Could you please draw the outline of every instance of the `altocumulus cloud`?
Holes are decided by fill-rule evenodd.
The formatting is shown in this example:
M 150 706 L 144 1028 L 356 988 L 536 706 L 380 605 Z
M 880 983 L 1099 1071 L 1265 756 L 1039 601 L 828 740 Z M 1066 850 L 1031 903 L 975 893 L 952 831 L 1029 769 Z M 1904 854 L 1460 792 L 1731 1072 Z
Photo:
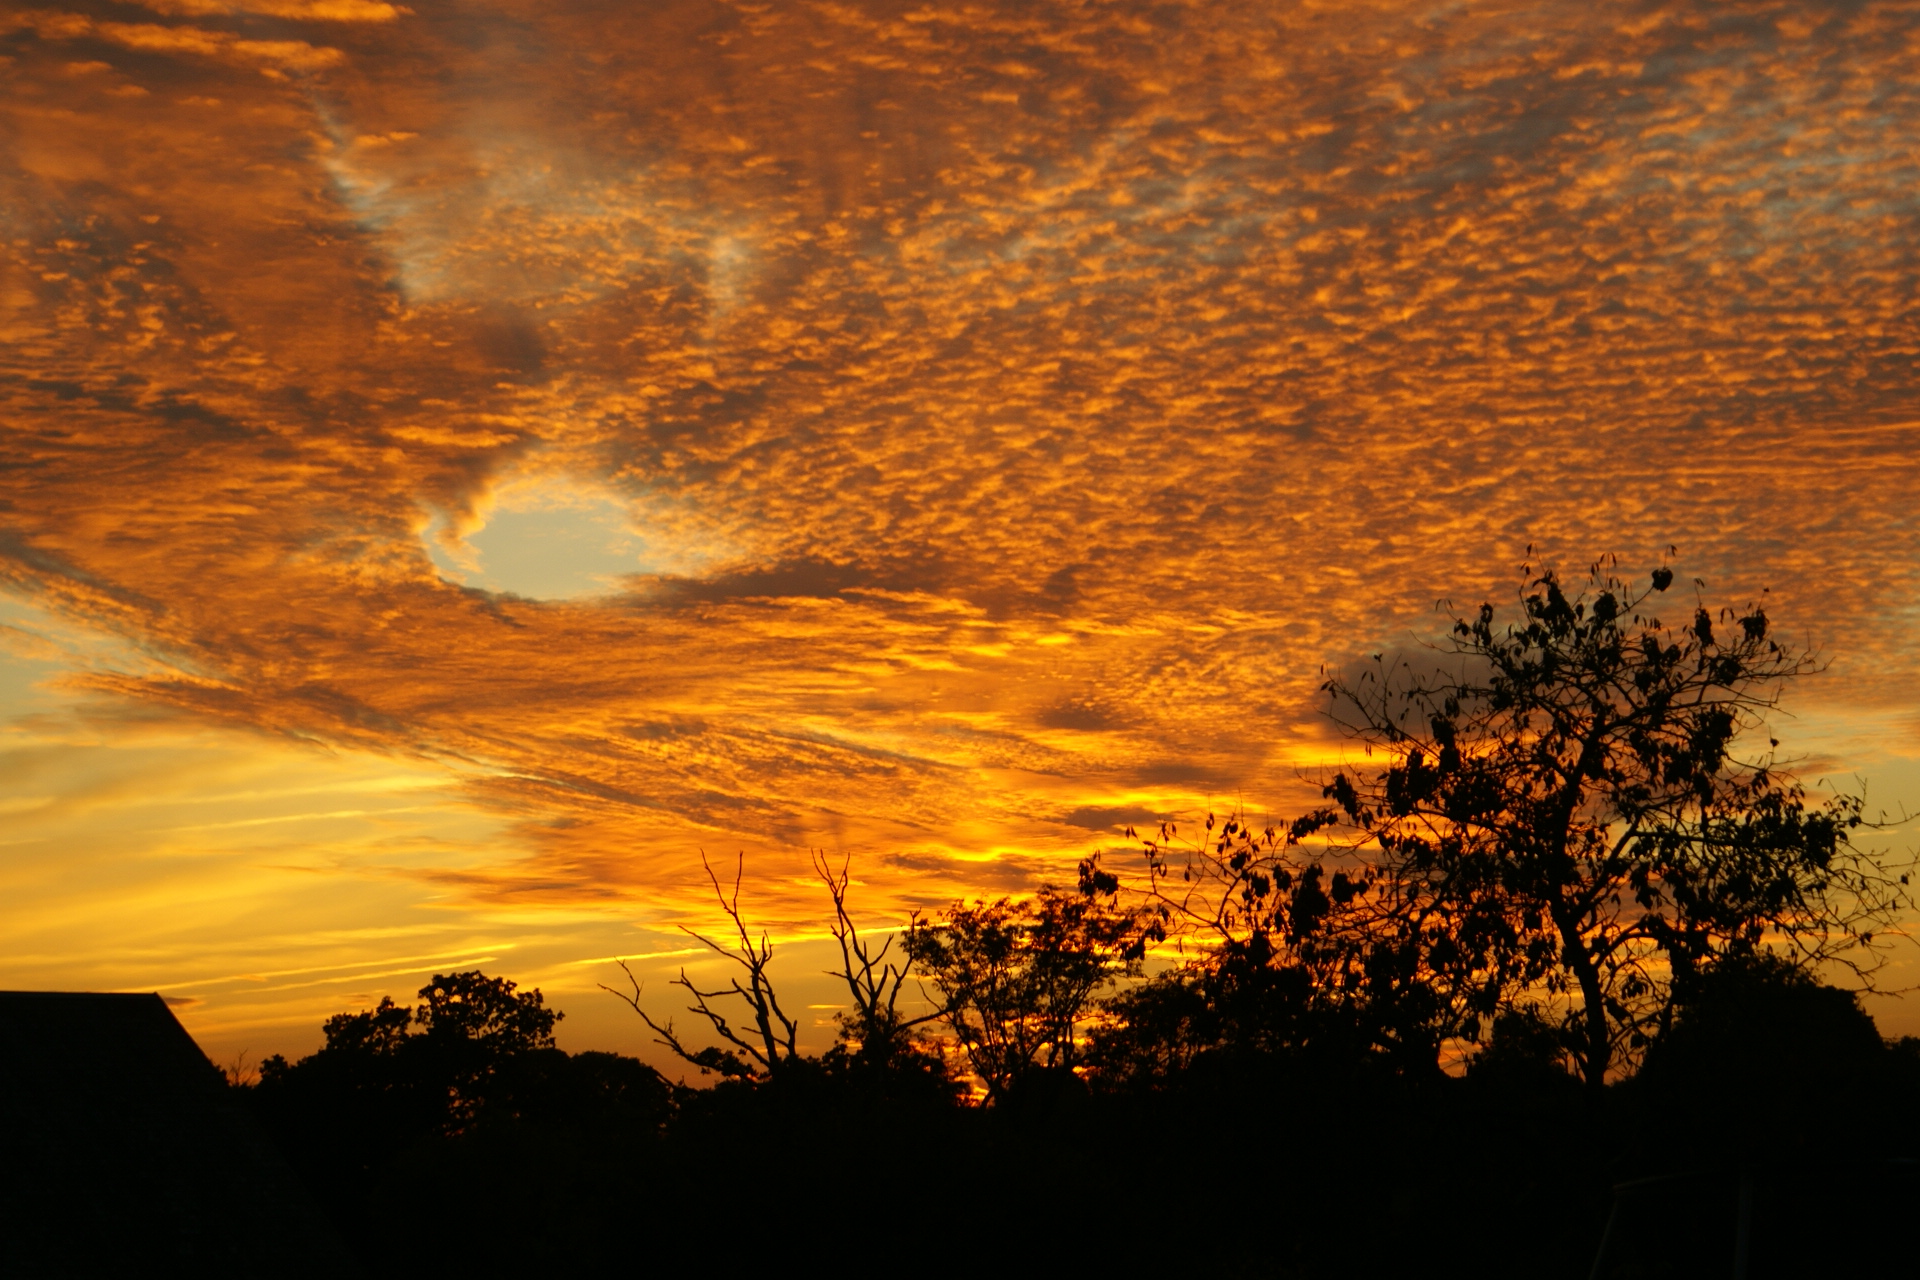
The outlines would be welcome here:
M 462 767 L 467 796 L 515 826 L 493 862 L 388 866 L 473 904 L 695 912 L 698 848 L 754 850 L 769 913 L 801 920 L 807 843 L 862 850 L 876 908 L 1053 874 L 1125 820 L 1239 797 L 1285 809 L 1303 796 L 1297 768 L 1336 749 L 1313 713 L 1320 668 L 1424 626 L 1433 602 L 1505 590 L 1530 545 L 1574 563 L 1611 550 L 1638 568 L 1674 542 L 1717 599 L 1757 597 L 1836 654 L 1822 705 L 1884 704 L 1914 687 L 1915 281 L 1920 12 L 1897 4 L 906 5 L 178 3 L 131 24 L 103 5 L 6 18 L 5 281 L 0 287 L 0 568 L 12 590 L 143 655 L 84 669 L 80 683 L 121 706 Z M 514 587 L 511 485 L 528 474 L 571 477 L 600 542 L 559 589 Z M 1911 752 L 1911 707 L 1871 749 Z M 422 520 L 444 520 L 437 565 Z

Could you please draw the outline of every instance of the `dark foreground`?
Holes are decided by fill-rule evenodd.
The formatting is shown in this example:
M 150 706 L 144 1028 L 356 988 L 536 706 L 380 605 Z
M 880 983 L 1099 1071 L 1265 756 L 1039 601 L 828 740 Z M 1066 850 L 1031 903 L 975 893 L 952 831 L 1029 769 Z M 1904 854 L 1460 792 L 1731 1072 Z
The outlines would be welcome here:
M 294 1065 L 278 1064 L 245 1096 L 371 1275 L 626 1275 L 697 1266 L 989 1274 L 1207 1268 L 1235 1275 L 1587 1277 L 1606 1231 L 1605 1277 L 1734 1275 L 1744 1213 L 1746 1276 L 1920 1275 L 1907 1227 L 1920 1184 L 1920 1041 L 1885 1042 L 1846 993 L 1802 984 L 1733 994 L 1695 1012 L 1637 1075 L 1595 1096 L 1555 1063 L 1498 1039 L 1465 1077 L 1409 1077 L 1359 1055 L 1208 1054 L 1147 1079 L 1037 1075 L 991 1108 L 965 1105 L 936 1063 L 922 1057 L 879 1069 L 845 1053 L 794 1061 L 776 1078 L 682 1089 L 632 1058 L 540 1048 L 492 1054 L 463 1041 L 339 1045 Z

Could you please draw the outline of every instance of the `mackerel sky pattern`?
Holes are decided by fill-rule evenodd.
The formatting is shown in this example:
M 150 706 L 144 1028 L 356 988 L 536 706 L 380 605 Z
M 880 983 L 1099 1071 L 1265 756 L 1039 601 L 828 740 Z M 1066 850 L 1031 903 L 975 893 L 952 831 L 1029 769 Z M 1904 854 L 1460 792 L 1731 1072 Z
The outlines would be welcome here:
M 1869 3 L 721 3 L 379 3 L 374 0 L 155 0 L 0 11 L 0 577 L 15 595 L 119 644 L 114 658 L 74 663 L 64 687 L 130 719 L 174 717 L 445 764 L 514 834 L 489 865 L 406 869 L 469 902 L 537 910 L 605 903 L 661 921 L 698 912 L 698 851 L 748 850 L 774 916 L 806 917 L 805 848 L 853 851 L 879 904 L 903 905 L 1057 879 L 1125 822 L 1236 804 L 1289 812 L 1312 794 L 1302 772 L 1341 748 L 1320 714 L 1322 671 L 1435 629 L 1435 603 L 1510 599 L 1523 561 L 1645 574 L 1667 549 L 1710 604 L 1755 600 L 1835 658 L 1805 705 L 1881 714 L 1880 753 L 1916 748 L 1916 139 L 1920 139 L 1920 7 Z M 501 482 L 530 475 L 610 486 L 654 551 L 615 596 L 538 602 L 443 581 L 421 541 L 434 516 L 471 529 Z

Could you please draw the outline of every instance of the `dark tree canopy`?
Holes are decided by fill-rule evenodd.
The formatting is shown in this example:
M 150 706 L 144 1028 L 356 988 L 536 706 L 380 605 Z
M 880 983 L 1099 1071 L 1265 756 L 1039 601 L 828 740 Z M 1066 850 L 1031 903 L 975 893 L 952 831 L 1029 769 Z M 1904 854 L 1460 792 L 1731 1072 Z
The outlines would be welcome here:
M 342 1056 L 378 1056 L 401 1052 L 417 1033 L 439 1044 L 470 1046 L 483 1057 L 554 1048 L 553 1026 L 565 1015 L 545 1007 L 544 996 L 536 989 L 521 994 L 511 979 L 490 977 L 476 970 L 433 977 L 418 993 L 422 1002 L 411 1011 L 385 996 L 375 1009 L 332 1016 L 323 1025 L 324 1044 L 322 1052 Z
M 408 1039 L 413 1022 L 412 1011 L 394 1003 L 391 997 L 383 997 L 376 1009 L 335 1015 L 323 1024 L 323 1051 L 334 1055 L 360 1058 L 387 1056 L 398 1052 Z
M 1551 570 L 1525 575 L 1515 610 L 1483 606 L 1413 657 L 1378 655 L 1357 673 L 1327 682 L 1333 716 L 1365 751 L 1361 763 L 1324 779 L 1325 806 L 1288 823 L 1256 826 L 1237 813 L 1184 832 L 1169 822 L 1145 840 L 1144 897 L 1185 955 L 1174 971 L 1120 997 L 1105 1049 L 1125 1073 L 1150 1075 L 1213 1053 L 1297 1054 L 1337 1046 L 1394 1063 L 1400 1072 L 1435 1072 L 1443 1045 L 1493 1035 L 1496 1060 L 1566 1061 L 1596 1089 L 1670 1027 L 1675 992 L 1717 964 L 1774 950 L 1806 970 L 1837 961 L 1868 981 L 1879 956 L 1874 937 L 1908 902 L 1902 869 L 1852 841 L 1865 825 L 1858 797 L 1813 798 L 1778 757 L 1767 719 L 1787 682 L 1818 669 L 1814 654 L 1782 644 L 1762 607 L 1714 612 L 1696 603 L 1674 627 L 1656 615 L 1674 581 L 1665 567 L 1637 588 L 1598 566 L 1572 594 Z
M 1510 620 L 1489 604 L 1456 622 L 1424 662 L 1379 657 L 1357 677 L 1329 681 L 1333 713 L 1385 766 L 1336 774 L 1324 790 L 1356 835 L 1385 943 L 1417 955 L 1427 979 L 1461 1017 L 1454 1031 L 1472 1038 L 1481 1019 L 1509 1006 L 1557 1010 L 1571 1055 L 1591 1086 L 1668 1024 L 1675 981 L 1723 957 L 1781 946 L 1807 964 L 1834 959 L 1870 969 L 1872 933 L 1906 901 L 1899 881 L 1849 838 L 1862 826 L 1861 801 L 1845 795 L 1815 801 L 1778 761 L 1766 721 L 1786 682 L 1816 670 L 1815 655 L 1780 642 L 1764 609 L 1684 609 L 1680 626 L 1658 617 L 1674 578 L 1664 566 L 1638 587 L 1598 566 L 1572 595 L 1552 570 L 1528 576 Z
M 477 971 L 438 976 L 418 993 L 423 1001 L 415 1010 L 414 1021 L 427 1037 L 471 1044 L 489 1054 L 500 1055 L 554 1047 L 553 1027 L 565 1015 L 545 1007 L 544 997 L 538 989 L 518 994 L 513 980 L 489 977 Z
M 488 1110 L 515 1111 L 515 1066 L 520 1059 L 556 1051 L 552 1028 L 564 1015 L 546 1007 L 541 991 L 518 991 L 514 981 L 469 971 L 436 976 L 418 992 L 422 1002 L 411 1010 L 385 997 L 375 1009 L 336 1015 L 323 1024 L 324 1043 L 319 1052 L 292 1064 L 278 1054 L 261 1063 L 261 1082 L 268 1096 L 277 1097 L 318 1089 L 351 1098 L 370 1137 L 370 1150 L 434 1129 L 458 1132 Z
M 1207 816 L 1198 833 L 1187 836 L 1171 821 L 1143 840 L 1147 875 L 1139 886 L 1158 931 L 1179 943 L 1182 960 L 1172 971 L 1115 998 L 1119 1026 L 1102 1030 L 1102 1049 L 1114 1066 L 1125 1060 L 1127 1075 L 1154 1076 L 1206 1057 L 1383 1057 L 1399 1070 L 1432 1071 L 1449 1014 L 1423 969 L 1419 951 L 1398 934 L 1370 867 L 1330 867 L 1325 832 L 1339 821 L 1334 809 L 1321 809 L 1282 826 L 1255 827 L 1242 816 Z M 1107 875 L 1090 865 L 1085 876 Z
M 906 934 L 907 953 L 939 993 L 943 1019 L 993 1102 L 1037 1076 L 1071 1072 L 1080 1058 L 1083 1024 L 1102 992 L 1123 976 L 1138 972 L 1148 943 L 1134 914 L 1113 908 L 1110 895 L 1043 890 L 1030 900 L 955 903 L 938 923 L 916 923 Z

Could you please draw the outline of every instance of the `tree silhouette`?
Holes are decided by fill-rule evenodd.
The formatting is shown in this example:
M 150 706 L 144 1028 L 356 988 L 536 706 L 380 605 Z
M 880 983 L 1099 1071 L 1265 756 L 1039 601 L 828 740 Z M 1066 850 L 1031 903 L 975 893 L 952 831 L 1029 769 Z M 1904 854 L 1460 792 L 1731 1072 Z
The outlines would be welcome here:
M 916 1053 L 916 1029 L 941 1018 L 945 1012 L 939 1007 L 911 1016 L 900 1009 L 900 998 L 914 961 L 903 947 L 899 964 L 887 958 L 897 938 L 887 936 L 877 948 L 861 936 L 847 908 L 850 862 L 844 859 L 837 872 L 820 851 L 813 852 L 814 870 L 826 888 L 835 914 L 829 928 L 839 947 L 842 967 L 830 974 L 841 979 L 848 990 L 852 1011 L 838 1015 L 841 1045 L 860 1065 L 884 1070 L 897 1066 Z M 909 937 L 917 921 L 909 920 Z
M 1122 976 L 1139 973 L 1147 942 L 1140 918 L 1100 900 L 1096 893 L 1070 893 L 1044 888 L 1029 902 L 955 903 L 939 923 L 915 922 L 906 935 L 907 953 L 940 992 L 943 1017 L 993 1103 L 1037 1075 L 1068 1073 L 1080 1059 L 1082 1022 L 1093 1012 L 1098 995 Z
M 323 1024 L 323 1052 L 343 1057 L 380 1058 L 395 1054 L 407 1042 L 413 1022 L 413 1011 L 395 1004 L 391 997 L 383 997 L 376 1009 L 335 1015 Z
M 491 1057 L 554 1047 L 553 1027 L 565 1014 L 546 1008 L 539 989 L 517 994 L 515 981 L 487 976 L 477 970 L 449 975 L 438 975 L 419 992 L 423 1002 L 414 1011 L 414 1022 L 428 1038 L 470 1045 Z
M 423 1002 L 414 1009 L 413 1022 L 418 1031 L 404 1047 L 419 1059 L 416 1075 L 447 1091 L 449 1111 L 447 1125 L 456 1130 L 470 1123 L 488 1106 L 512 1106 L 511 1065 L 530 1053 L 555 1050 L 553 1027 L 564 1015 L 545 1006 L 541 991 L 516 992 L 516 982 L 470 971 L 437 976 L 419 992 Z
M 800 1056 L 797 1046 L 797 1022 L 783 1011 L 768 970 L 774 950 L 764 929 L 756 942 L 737 904 L 745 856 L 738 855 L 731 891 L 724 890 L 703 852 L 701 860 L 724 914 L 732 925 L 735 938 L 726 945 L 683 925 L 682 931 L 741 970 L 726 986 L 703 991 L 689 978 L 684 966 L 672 983 L 689 993 L 694 1001 L 686 1010 L 701 1017 L 730 1048 L 689 1046 L 675 1030 L 673 1018 L 658 1023 L 641 1004 L 642 985 L 624 961 L 619 962 L 632 990 L 625 992 L 601 984 L 603 988 L 627 1003 L 656 1035 L 656 1041 L 705 1074 L 712 1071 L 730 1079 L 772 1078 L 783 1074 Z M 733 998 L 743 1004 L 752 1027 L 736 1028 L 734 1021 L 711 1001 Z
M 1287 823 L 1256 828 L 1244 815 L 1207 816 L 1196 835 L 1184 835 L 1173 821 L 1141 838 L 1146 875 L 1129 886 L 1142 896 L 1162 935 L 1175 938 L 1186 962 L 1146 984 L 1120 994 L 1111 1006 L 1124 1023 L 1099 1035 L 1108 1068 L 1141 1082 L 1179 1072 L 1208 1054 L 1339 1056 L 1376 1053 L 1400 1070 L 1433 1071 L 1448 1012 L 1385 907 L 1371 868 L 1354 864 L 1329 870 L 1324 831 L 1339 821 L 1338 811 L 1325 807 Z M 1120 883 L 1095 856 L 1083 868 L 1083 882 Z
M 520 1055 L 554 1050 L 553 1027 L 564 1015 L 546 1007 L 540 990 L 519 992 L 514 981 L 469 971 L 435 976 L 418 993 L 422 1002 L 411 1011 L 385 996 L 374 1009 L 335 1015 L 323 1024 L 324 1045 L 317 1054 L 292 1065 L 278 1054 L 261 1063 L 260 1078 L 269 1095 L 325 1079 L 328 1088 L 356 1095 L 376 1113 L 369 1126 L 398 1136 L 427 1126 L 456 1131 L 473 1120 L 499 1091 L 495 1086 L 507 1064 Z
M 1813 654 L 1781 645 L 1762 607 L 1712 612 L 1700 604 L 1683 627 L 1668 626 L 1652 613 L 1674 580 L 1665 566 L 1638 588 L 1596 565 L 1582 591 L 1570 597 L 1552 569 L 1524 577 L 1516 620 L 1502 625 L 1492 604 L 1456 621 L 1429 663 L 1378 655 L 1358 677 L 1328 680 L 1333 715 L 1387 767 L 1335 775 L 1324 790 L 1357 834 L 1349 847 L 1371 863 L 1361 874 L 1375 901 L 1376 951 L 1401 951 L 1459 1016 L 1450 1030 L 1473 1037 L 1480 1019 L 1508 1007 L 1556 1007 L 1569 1053 L 1592 1088 L 1669 1024 L 1675 985 L 1722 956 L 1748 954 L 1771 941 L 1808 964 L 1837 958 L 1863 975 L 1873 967 L 1872 935 L 1906 904 L 1905 880 L 1849 840 L 1862 823 L 1862 802 L 1847 795 L 1816 803 L 1777 758 L 1765 727 L 1785 682 L 1818 669 Z
M 568 1060 L 554 1045 L 552 1030 L 562 1014 L 547 1007 L 539 990 L 520 992 L 513 981 L 471 971 L 436 975 L 418 992 L 422 1002 L 412 1010 L 384 997 L 376 1008 L 337 1015 L 325 1021 L 320 1051 L 292 1063 L 278 1054 L 262 1062 L 253 1101 L 267 1125 L 300 1154 L 297 1162 L 322 1196 L 344 1208 L 403 1152 L 470 1133 L 478 1127 L 513 1125 L 531 1109 L 554 1108 L 553 1098 L 569 1088 L 546 1077 L 562 1071 Z
M 786 1074 L 803 1056 L 797 1046 L 797 1022 L 784 1013 L 769 970 L 774 948 L 764 930 L 755 938 L 737 904 L 744 857 L 738 859 L 731 889 L 724 889 L 703 854 L 702 860 L 722 911 L 733 927 L 734 939 L 725 944 L 682 925 L 683 931 L 740 970 L 725 986 L 702 991 L 683 970 L 672 982 L 693 996 L 687 1011 L 699 1015 L 726 1046 L 693 1047 L 675 1030 L 673 1020 L 657 1021 L 641 1006 L 642 985 L 623 961 L 628 991 L 602 986 L 630 1006 L 656 1034 L 656 1041 L 702 1072 L 742 1080 L 769 1080 Z M 896 939 L 889 935 L 876 947 L 871 938 L 862 936 L 849 911 L 850 863 L 844 860 L 836 871 L 820 851 L 812 852 L 812 865 L 826 892 L 834 914 L 828 928 L 840 950 L 841 968 L 828 971 L 847 988 L 850 1009 L 835 1016 L 840 1028 L 833 1065 L 852 1064 L 881 1071 L 910 1066 L 923 1073 L 930 1063 L 916 1045 L 916 1029 L 943 1016 L 941 1008 L 909 1015 L 900 1004 L 913 961 L 903 948 L 899 962 L 888 958 Z M 731 1000 L 741 1007 L 750 1026 L 736 1027 L 735 1019 L 713 1002 Z
M 1888 1049 L 1854 993 L 1823 984 L 1779 955 L 1735 956 L 1692 976 L 1675 990 L 1673 1026 L 1650 1047 L 1635 1086 L 1651 1094 L 1678 1118 L 1666 1128 L 1709 1132 L 1741 1159 L 1779 1158 L 1803 1143 L 1819 1127 L 1803 1123 L 1756 1125 L 1755 1116 L 1806 1117 L 1853 1086 L 1872 1083 Z

